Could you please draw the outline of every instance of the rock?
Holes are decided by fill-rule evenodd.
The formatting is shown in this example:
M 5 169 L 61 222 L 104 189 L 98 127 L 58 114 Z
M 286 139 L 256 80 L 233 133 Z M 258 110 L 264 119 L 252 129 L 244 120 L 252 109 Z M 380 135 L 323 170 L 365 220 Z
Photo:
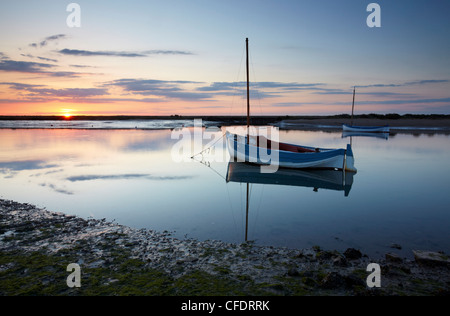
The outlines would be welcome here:
M 402 249 L 402 246 L 396 243 L 393 243 L 389 246 L 392 248 L 400 250 Z
M 344 252 L 344 256 L 349 260 L 356 260 L 361 258 L 362 257 L 362 253 L 358 250 L 353 248 L 349 248 Z
M 290 276 L 294 276 L 292 277 L 298 276 L 300 275 L 299 271 L 297 269 L 293 268 L 292 268 L 288 270 L 287 275 Z
M 340 256 L 333 258 L 333 265 L 336 266 L 342 267 L 346 267 L 348 266 L 348 262 L 345 257 Z
M 403 261 L 403 259 L 399 256 L 397 254 L 391 253 L 386 253 L 385 256 L 386 261 L 392 263 L 402 263 Z
M 415 256 L 415 261 L 420 264 L 428 266 L 443 266 L 450 267 L 450 258 L 446 255 L 442 253 L 438 252 L 427 251 L 417 250 L 413 250 L 414 258 Z
M 322 279 L 321 284 L 321 286 L 326 289 L 334 289 L 342 287 L 346 285 L 346 279 L 340 274 L 336 272 L 330 272 Z
M 365 280 L 361 279 L 362 278 L 357 275 L 352 273 L 345 277 L 345 280 L 347 287 L 352 287 L 356 286 L 365 287 L 366 285 L 366 284 Z

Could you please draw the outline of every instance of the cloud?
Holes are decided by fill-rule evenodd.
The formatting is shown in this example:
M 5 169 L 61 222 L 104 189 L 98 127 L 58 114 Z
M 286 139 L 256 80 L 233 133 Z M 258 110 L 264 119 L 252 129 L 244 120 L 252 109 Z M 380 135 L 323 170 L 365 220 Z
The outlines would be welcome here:
M 188 81 L 169 81 L 150 79 L 120 79 L 106 84 L 109 85 L 118 86 L 126 91 L 137 95 L 162 97 L 169 99 L 196 100 L 196 101 L 207 100 L 212 100 L 213 94 L 194 92 L 183 87 L 184 84 L 198 84 L 198 82 Z
M 376 96 L 380 97 L 385 96 L 413 96 L 413 94 L 404 93 L 388 92 L 382 92 L 384 91 L 376 92 L 365 92 L 357 91 L 356 93 L 357 95 Z M 313 92 L 313 94 L 322 95 L 351 95 L 353 94 L 353 90 L 332 89 L 324 89 L 321 91 L 317 91 Z
M 73 64 L 75 65 L 70 65 L 70 67 L 79 68 L 91 68 L 94 66 L 83 65 L 79 65 Z
M 306 84 L 298 83 L 294 83 L 272 82 L 251 82 L 250 84 L 253 89 L 273 89 L 292 90 L 290 91 L 297 90 L 301 90 L 315 88 L 325 84 L 319 83 Z M 239 82 L 215 82 L 207 86 L 197 88 L 198 91 L 223 91 L 234 90 L 239 87 L 239 88 L 246 87 L 247 82 L 241 81 Z
M 22 61 L 17 61 L 6 59 L 2 59 L 4 60 L 0 60 L 0 71 L 12 72 L 16 72 L 36 74 L 42 74 L 51 76 L 56 77 L 68 77 L 73 78 L 78 77 L 82 74 L 76 72 L 58 71 L 50 71 L 58 66 L 52 64 Z
M 80 98 L 98 96 L 102 96 L 108 94 L 107 89 L 99 88 L 77 88 L 55 89 L 48 89 L 50 88 L 42 89 L 38 89 L 35 88 L 28 90 L 43 96 L 61 97 L 68 98 Z
M 27 84 L 11 82 L 0 82 L 0 85 L 7 85 L 14 89 L 19 90 L 31 90 L 35 88 L 36 87 L 43 87 L 44 85 Z
M 301 91 L 322 89 L 323 83 L 306 83 L 287 82 L 289 83 L 281 82 L 250 82 L 250 90 L 251 98 L 263 99 L 268 98 L 278 97 L 287 93 Z M 247 83 L 243 80 L 238 82 L 214 82 L 207 86 L 199 87 L 195 90 L 200 91 L 208 92 L 216 95 L 224 95 L 229 96 L 242 95 L 243 98 L 246 98 L 246 87 Z
M 38 59 L 49 62 L 55 62 L 55 63 L 59 61 L 55 59 L 46 58 L 37 56 Z
M 65 179 L 72 182 L 84 181 L 101 180 L 114 180 L 133 179 L 137 179 L 160 180 L 180 180 L 192 178 L 191 176 L 155 176 L 148 174 L 125 174 L 121 175 L 84 175 L 68 177 Z
M 25 161 L 18 161 L 0 162 L 0 170 L 9 171 L 35 170 L 40 169 L 53 168 L 59 166 L 54 164 L 49 164 L 45 161 L 41 160 L 27 160 Z
M 70 191 L 63 189 L 59 188 L 52 184 L 43 183 L 39 185 L 43 187 L 48 187 L 58 193 L 69 195 L 73 195 L 74 193 Z
M 35 48 L 41 47 L 44 47 L 48 45 L 51 42 L 57 41 L 59 40 L 68 37 L 64 34 L 57 34 L 59 35 L 54 35 L 47 37 L 42 41 L 38 43 L 32 43 L 28 45 Z
M 71 99 L 71 101 L 78 102 L 87 98 L 92 98 L 92 97 L 108 95 L 108 90 L 104 88 L 70 88 L 60 89 L 48 88 L 43 85 L 36 85 L 19 83 L 11 82 L 0 82 L 0 85 L 7 85 L 13 89 L 27 92 L 26 99 L 18 99 L 18 102 L 35 102 L 44 100 L 47 102 L 52 101 L 56 98 L 62 98 Z M 12 102 L 12 100 L 0 100 L 1 103 Z
M 293 102 L 285 102 L 283 103 L 279 103 L 273 104 L 270 106 L 277 107 L 301 107 L 307 105 L 317 105 L 322 103 L 314 102 L 309 103 Z
M 109 95 L 109 92 L 107 88 L 69 88 L 59 89 L 49 88 L 44 85 L 19 83 L 15 82 L 0 82 L 0 85 L 6 85 L 15 90 L 22 91 L 21 98 L 7 99 L 0 99 L 0 103 L 32 103 L 41 102 L 68 101 L 78 103 L 89 103 L 98 104 L 102 103 L 123 102 L 156 103 L 164 102 L 168 101 L 159 97 L 151 98 L 136 98 L 104 97 Z
M 19 61 L 7 60 L 3 60 L 1 61 L 0 62 L 0 71 L 24 72 L 27 73 L 41 73 L 45 72 L 44 69 L 49 69 L 55 67 L 54 65 L 42 63 L 31 62 Z
M 193 55 L 193 52 L 174 50 L 149 50 L 137 53 L 137 52 L 110 51 L 92 51 L 88 50 L 66 49 L 68 48 L 58 51 L 60 54 L 76 56 L 83 56 L 87 57 L 92 56 L 101 56 L 124 57 L 128 57 L 132 58 L 139 57 L 146 57 L 150 55 Z
M 362 85 L 358 85 L 355 87 L 359 88 L 363 88 L 382 87 L 401 87 L 415 85 L 421 85 L 439 83 L 446 83 L 450 82 L 450 80 L 444 79 L 438 79 L 436 80 L 420 80 L 412 81 L 396 84 L 380 84 Z
M 420 104 L 441 103 L 449 103 L 450 105 L 450 98 L 435 98 L 433 99 L 413 99 L 393 100 L 372 101 L 362 101 L 357 103 L 360 104 L 371 104 L 369 105 L 376 104 L 385 105 L 406 104 Z
M 60 54 L 76 56 L 106 56 L 127 57 L 143 57 L 147 56 L 145 54 L 137 53 L 124 52 L 104 51 L 95 51 L 81 50 L 67 49 L 63 49 L 57 52 L 61 53 Z
M 188 51 L 170 50 L 150 50 L 142 52 L 147 55 L 186 55 L 194 55 L 193 53 Z

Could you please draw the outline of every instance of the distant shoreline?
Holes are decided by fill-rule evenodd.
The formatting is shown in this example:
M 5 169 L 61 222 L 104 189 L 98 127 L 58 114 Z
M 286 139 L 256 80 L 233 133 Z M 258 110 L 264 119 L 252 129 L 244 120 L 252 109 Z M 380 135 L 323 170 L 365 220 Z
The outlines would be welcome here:
M 430 114 L 407 114 L 403 115 L 395 114 L 360 114 L 353 117 L 353 125 L 364 126 L 378 126 L 389 125 L 392 133 L 439 133 L 450 134 L 450 115 Z M 10 121 L 53 121 L 57 122 L 102 121 L 165 121 L 182 121 L 200 119 L 219 126 L 236 125 L 246 125 L 246 116 L 211 116 L 207 115 L 189 116 L 176 115 L 166 116 L 120 116 L 73 116 L 69 118 L 62 116 L 0 116 L 0 122 Z M 342 124 L 351 124 L 352 120 L 350 115 L 346 114 L 339 115 L 319 116 L 251 116 L 251 125 L 271 125 L 280 127 L 280 129 L 291 130 L 307 130 L 338 131 L 342 130 Z M 2 128 L 14 128 L 10 126 Z
M 75 115 L 68 118 L 62 115 L 0 115 L 0 120 L 72 120 L 158 120 L 180 120 L 201 119 L 217 121 L 233 121 L 246 119 L 246 116 L 232 115 L 169 115 L 163 116 L 153 115 Z M 355 120 L 363 119 L 388 121 L 411 120 L 430 120 L 434 121 L 441 120 L 450 120 L 450 115 L 440 114 L 406 114 L 402 115 L 396 114 L 362 114 L 353 116 Z M 269 122 L 287 120 L 306 120 L 310 121 L 325 120 L 345 120 L 348 124 L 351 120 L 351 116 L 347 114 L 340 114 L 338 115 L 258 115 L 250 117 L 252 121 L 267 121 Z

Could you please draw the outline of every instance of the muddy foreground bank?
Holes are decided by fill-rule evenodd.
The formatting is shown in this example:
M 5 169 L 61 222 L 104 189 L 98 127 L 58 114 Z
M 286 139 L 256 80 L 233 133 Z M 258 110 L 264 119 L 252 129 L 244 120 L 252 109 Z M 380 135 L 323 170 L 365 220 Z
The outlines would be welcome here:
M 292 249 L 257 246 L 251 243 L 231 244 L 218 241 L 199 241 L 191 239 L 180 240 L 172 237 L 169 232 L 157 232 L 149 230 L 139 230 L 96 219 L 85 219 L 41 209 L 29 204 L 0 200 L 0 295 L 161 295 L 165 296 L 198 295 L 287 295 L 291 296 L 300 295 L 450 295 L 450 262 L 448 257 L 441 253 L 417 252 L 414 260 L 408 260 L 389 253 L 384 260 L 373 260 L 357 249 L 348 249 L 343 253 L 322 249 L 318 246 L 308 249 Z M 81 268 L 81 288 L 69 288 L 66 281 L 69 274 L 66 267 L 71 263 L 77 263 Z M 369 263 L 377 263 L 380 267 L 380 287 L 368 287 L 367 279 L 372 271 L 366 271 Z

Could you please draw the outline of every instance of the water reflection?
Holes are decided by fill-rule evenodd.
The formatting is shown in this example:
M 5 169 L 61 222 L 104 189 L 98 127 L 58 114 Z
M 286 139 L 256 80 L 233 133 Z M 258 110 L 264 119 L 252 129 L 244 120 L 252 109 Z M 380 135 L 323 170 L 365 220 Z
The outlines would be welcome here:
M 276 173 L 262 173 L 260 166 L 238 162 L 229 162 L 227 172 L 226 181 L 230 182 L 251 183 L 306 187 L 313 188 L 313 192 L 317 192 L 321 189 L 344 191 L 344 195 L 348 196 L 352 186 L 355 173 L 351 172 L 346 172 L 342 170 L 312 170 L 305 169 L 301 170 L 293 169 L 284 169 L 280 168 Z
M 201 240 L 217 239 L 229 242 L 242 242 L 246 225 L 250 230 L 252 239 L 259 244 L 297 248 L 309 247 L 315 245 L 330 249 L 358 248 L 371 255 L 384 254 L 392 243 L 403 245 L 400 255 L 407 255 L 410 249 L 442 250 L 450 253 L 449 211 L 450 136 L 442 135 L 416 137 L 408 134 L 399 134 L 386 140 L 372 137 L 352 137 L 353 149 L 358 167 L 358 175 L 332 171 L 279 170 L 276 174 L 260 174 L 259 167 L 233 163 L 212 161 L 209 168 L 188 159 L 175 162 L 172 158 L 172 148 L 179 139 L 171 139 L 171 130 L 116 130 L 0 129 L 0 197 L 35 204 L 53 211 L 59 211 L 84 217 L 106 218 L 131 227 L 175 231 L 177 238 L 187 236 Z M 299 131 L 280 131 L 281 141 L 330 148 L 344 147 L 350 139 L 342 137 L 341 132 Z M 228 155 L 225 146 L 218 141 L 211 155 Z M 246 220 L 246 201 L 249 205 L 249 216 Z M 210 138 L 205 143 L 213 143 L 217 138 Z M 218 137 L 223 134 L 221 130 L 216 130 Z M 249 188 L 248 200 L 246 194 L 247 184 Z
M 279 169 L 274 173 L 263 173 L 260 166 L 250 164 L 241 162 L 229 162 L 227 170 L 226 182 L 246 183 L 246 205 L 245 228 L 245 235 L 244 240 L 248 242 L 248 228 L 250 204 L 249 194 L 250 190 L 250 184 L 303 187 L 313 188 L 313 192 L 317 192 L 321 189 L 329 190 L 344 191 L 344 195 L 348 196 L 352 185 L 355 173 L 351 172 L 345 172 L 345 170 L 309 170 Z
M 349 138 L 356 137 L 371 137 L 383 139 L 388 140 L 389 138 L 389 133 L 371 133 L 357 132 L 343 131 L 342 134 L 342 138 L 351 137 Z

